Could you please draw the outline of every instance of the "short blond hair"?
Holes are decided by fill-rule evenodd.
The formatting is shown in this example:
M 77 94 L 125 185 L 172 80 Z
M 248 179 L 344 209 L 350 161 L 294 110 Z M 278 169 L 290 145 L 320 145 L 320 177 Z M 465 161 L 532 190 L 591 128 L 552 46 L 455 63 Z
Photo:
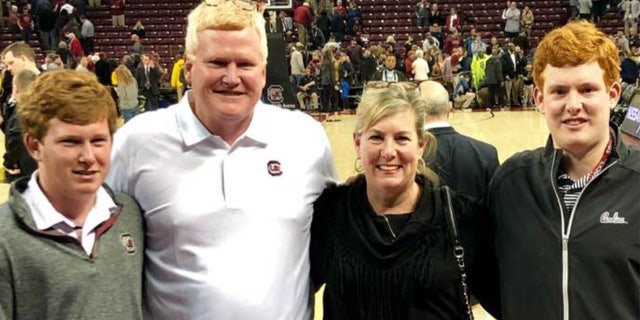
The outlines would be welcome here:
M 258 33 L 260 41 L 259 46 L 263 64 L 267 63 L 268 51 L 264 17 L 256 10 L 249 11 L 237 6 L 234 1 L 243 1 L 241 0 L 214 0 L 218 4 L 215 6 L 208 5 L 205 0 L 197 6 L 188 16 L 185 52 L 190 59 L 193 59 L 199 45 L 198 35 L 200 31 L 209 30 L 242 30 L 246 28 L 254 28 Z
M 29 134 L 41 141 L 49 129 L 49 120 L 56 118 L 63 122 L 80 125 L 85 125 L 100 121 L 107 120 L 111 135 L 116 131 L 116 105 L 109 91 L 99 83 L 95 74 L 86 72 L 77 72 L 73 70 L 58 70 L 45 72 L 35 80 L 19 97 L 17 111 L 18 117 L 24 134 Z

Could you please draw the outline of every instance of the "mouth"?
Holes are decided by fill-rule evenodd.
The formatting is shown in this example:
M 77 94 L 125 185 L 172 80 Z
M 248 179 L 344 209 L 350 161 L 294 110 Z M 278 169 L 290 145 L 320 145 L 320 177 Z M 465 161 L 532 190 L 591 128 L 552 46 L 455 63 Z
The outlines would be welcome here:
M 97 175 L 99 171 L 95 170 L 73 170 L 72 173 L 77 176 L 78 176 L 82 179 L 91 179 L 96 175 Z
M 587 122 L 587 119 L 581 118 L 570 118 L 562 121 L 563 124 L 568 126 L 573 127 L 579 126 Z
M 403 166 L 399 165 L 383 164 L 379 165 L 376 165 L 376 169 L 386 172 L 393 172 L 400 169 Z
M 244 95 L 244 92 L 233 91 L 225 90 L 214 90 L 213 92 L 216 94 L 224 96 L 233 97 L 241 96 Z

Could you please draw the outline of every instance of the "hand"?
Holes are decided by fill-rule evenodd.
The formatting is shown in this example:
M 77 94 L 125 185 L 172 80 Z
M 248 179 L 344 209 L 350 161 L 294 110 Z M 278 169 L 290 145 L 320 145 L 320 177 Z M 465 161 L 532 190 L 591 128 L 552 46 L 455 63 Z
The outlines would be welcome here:
M 21 170 L 18 168 L 11 169 L 9 168 L 5 168 L 5 171 L 10 174 L 13 175 L 17 175 L 21 173 Z

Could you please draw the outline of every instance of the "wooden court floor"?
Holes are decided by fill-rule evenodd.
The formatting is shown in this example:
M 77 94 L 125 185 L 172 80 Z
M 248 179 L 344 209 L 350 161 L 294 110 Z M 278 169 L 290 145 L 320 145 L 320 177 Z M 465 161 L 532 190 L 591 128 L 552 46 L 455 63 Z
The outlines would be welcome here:
M 536 148 L 544 145 L 549 134 L 543 116 L 536 111 L 497 111 L 493 113 L 482 111 L 484 112 L 456 112 L 451 114 L 449 120 L 453 127 L 461 133 L 492 144 L 497 148 L 500 161 L 501 162 L 517 152 Z M 355 115 L 332 115 L 323 123 L 331 143 L 335 163 L 339 176 L 342 181 L 355 174 L 354 166 L 355 152 L 352 137 L 355 121 Z M 320 291 L 316 296 L 315 319 L 322 319 L 322 300 Z M 493 319 L 480 308 L 473 308 L 477 320 L 489 320 Z M 9 185 L 4 183 L 0 183 L 0 202 L 6 201 Z M 4 153 L 4 137 L 0 132 L 0 152 Z

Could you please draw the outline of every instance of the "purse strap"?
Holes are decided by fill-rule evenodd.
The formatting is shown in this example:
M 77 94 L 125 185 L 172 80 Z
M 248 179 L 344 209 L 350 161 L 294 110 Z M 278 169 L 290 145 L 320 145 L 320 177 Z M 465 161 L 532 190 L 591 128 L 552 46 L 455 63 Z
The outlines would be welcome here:
M 466 267 L 464 259 L 464 255 L 465 251 L 459 236 L 459 230 L 457 226 L 452 203 L 450 189 L 446 186 L 442 186 L 441 190 L 441 194 L 445 203 L 446 207 L 445 213 L 447 220 L 448 227 L 452 243 L 453 254 L 456 260 L 460 275 L 460 284 L 465 312 L 465 319 L 470 320 L 474 319 L 472 308 L 471 308 L 469 291 L 467 281 Z

